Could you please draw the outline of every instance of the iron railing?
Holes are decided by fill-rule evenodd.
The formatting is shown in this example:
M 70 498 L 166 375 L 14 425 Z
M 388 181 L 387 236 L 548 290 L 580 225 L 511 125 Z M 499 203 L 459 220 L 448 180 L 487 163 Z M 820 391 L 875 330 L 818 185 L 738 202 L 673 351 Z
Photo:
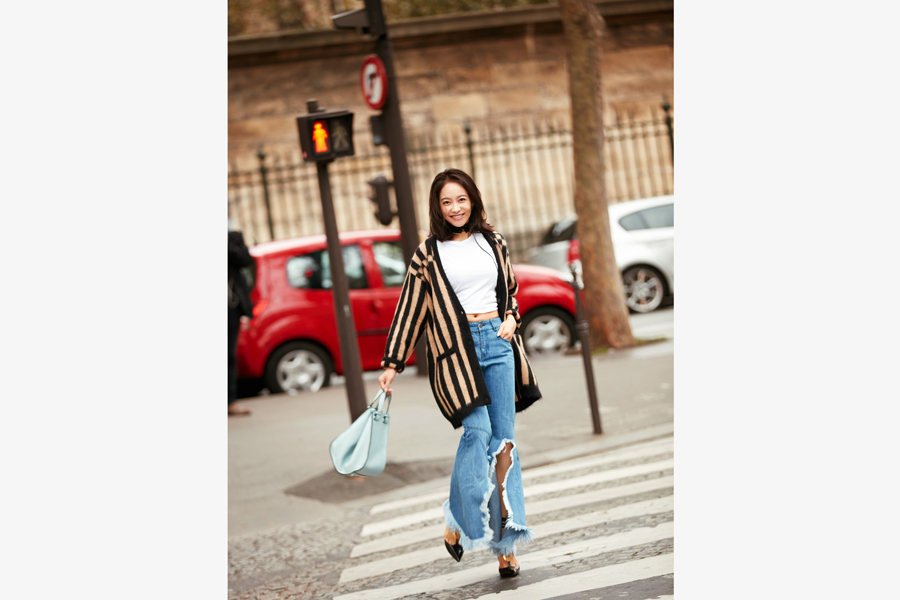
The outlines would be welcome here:
M 428 235 L 428 194 L 433 175 L 450 166 L 468 170 L 481 190 L 490 222 L 507 237 L 513 260 L 521 260 L 526 249 L 538 244 L 547 229 L 558 220 L 574 213 L 572 142 L 571 127 L 563 117 L 537 117 L 526 119 L 487 121 L 434 131 L 407 133 L 407 152 L 420 236 Z M 231 164 L 228 176 L 229 216 L 251 243 L 324 233 L 315 166 L 301 161 L 298 150 L 282 153 L 258 150 L 258 169 L 239 171 Z M 673 121 L 668 101 L 651 118 L 637 119 L 629 114 L 617 114 L 614 125 L 605 128 L 605 178 L 608 202 L 612 203 L 673 193 Z M 380 172 L 392 179 L 388 149 L 373 146 L 369 132 L 360 130 L 354 136 L 356 155 L 335 161 L 329 167 L 339 231 L 349 231 L 382 228 L 373 215 L 375 208 L 367 182 Z

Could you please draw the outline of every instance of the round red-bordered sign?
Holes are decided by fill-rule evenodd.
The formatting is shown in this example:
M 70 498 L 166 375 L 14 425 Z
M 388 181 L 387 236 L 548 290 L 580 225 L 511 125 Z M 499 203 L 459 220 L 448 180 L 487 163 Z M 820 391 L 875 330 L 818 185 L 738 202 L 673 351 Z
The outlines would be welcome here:
M 388 81 L 386 71 L 383 63 L 377 55 L 370 55 L 364 59 L 362 66 L 360 77 L 360 81 L 363 97 L 367 105 L 374 110 L 381 110 L 386 100 L 388 92 Z

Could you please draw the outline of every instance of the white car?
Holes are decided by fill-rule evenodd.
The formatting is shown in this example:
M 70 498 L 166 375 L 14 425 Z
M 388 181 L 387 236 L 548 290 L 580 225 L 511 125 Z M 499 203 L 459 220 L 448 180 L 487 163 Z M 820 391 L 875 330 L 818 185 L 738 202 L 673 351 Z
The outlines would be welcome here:
M 674 299 L 674 196 L 665 196 L 631 201 L 609 205 L 609 210 L 611 234 L 617 265 L 622 272 L 627 305 L 633 312 L 646 313 L 657 309 L 664 301 Z M 545 266 L 569 273 L 569 264 L 574 264 L 580 274 L 579 243 L 575 233 L 577 217 L 570 216 L 553 225 L 544 237 L 540 245 L 526 252 L 526 262 Z

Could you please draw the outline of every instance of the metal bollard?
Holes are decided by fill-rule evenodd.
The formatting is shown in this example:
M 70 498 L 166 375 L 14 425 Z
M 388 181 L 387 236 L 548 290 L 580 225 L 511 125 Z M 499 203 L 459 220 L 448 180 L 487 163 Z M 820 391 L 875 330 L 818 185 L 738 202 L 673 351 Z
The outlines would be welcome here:
M 575 293 L 576 311 L 576 329 L 579 341 L 581 342 L 582 354 L 583 359 L 594 433 L 602 435 L 602 427 L 599 407 L 595 385 L 589 337 L 589 326 L 586 320 L 578 282 L 578 277 L 574 265 L 569 264 L 573 278 L 571 284 Z

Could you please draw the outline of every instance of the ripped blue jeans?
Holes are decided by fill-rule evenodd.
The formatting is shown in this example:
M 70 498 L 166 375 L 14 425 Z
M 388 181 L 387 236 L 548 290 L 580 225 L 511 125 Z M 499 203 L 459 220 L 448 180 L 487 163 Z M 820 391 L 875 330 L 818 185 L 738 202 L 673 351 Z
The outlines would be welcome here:
M 497 336 L 501 318 L 469 324 L 477 355 L 491 399 L 491 405 L 478 407 L 462 421 L 463 431 L 459 444 L 451 477 L 449 498 L 444 504 L 445 522 L 451 529 L 460 533 L 460 543 L 466 551 L 487 547 L 495 556 L 515 554 L 517 543 L 525 543 L 533 539 L 533 531 L 526 527 L 522 476 L 514 437 L 515 407 L 514 359 L 511 342 Z M 506 473 L 502 497 L 497 482 L 496 466 L 499 455 L 508 451 L 507 444 L 511 446 L 511 465 Z M 505 529 L 501 530 L 501 501 L 506 508 L 507 518 Z

